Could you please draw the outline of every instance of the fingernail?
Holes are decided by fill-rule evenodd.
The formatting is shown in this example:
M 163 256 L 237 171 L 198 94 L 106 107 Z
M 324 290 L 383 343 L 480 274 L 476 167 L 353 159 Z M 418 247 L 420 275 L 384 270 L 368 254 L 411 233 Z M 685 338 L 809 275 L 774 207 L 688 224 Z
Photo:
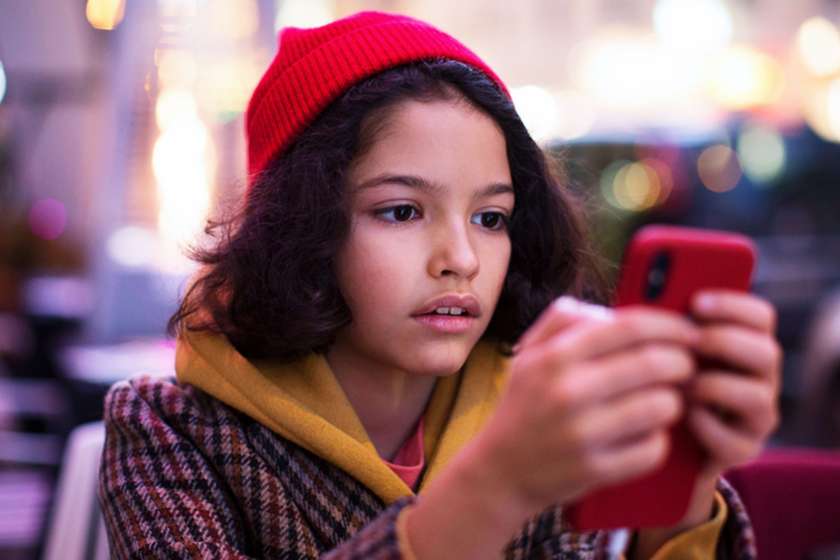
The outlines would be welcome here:
M 562 311 L 570 311 L 575 310 L 579 308 L 581 304 L 576 298 L 567 295 L 563 295 L 556 299 L 553 303 L 554 307 Z
M 599 305 L 591 304 L 585 304 L 587 313 L 593 318 L 596 319 L 605 320 L 610 319 L 613 315 L 614 311 L 607 307 Z

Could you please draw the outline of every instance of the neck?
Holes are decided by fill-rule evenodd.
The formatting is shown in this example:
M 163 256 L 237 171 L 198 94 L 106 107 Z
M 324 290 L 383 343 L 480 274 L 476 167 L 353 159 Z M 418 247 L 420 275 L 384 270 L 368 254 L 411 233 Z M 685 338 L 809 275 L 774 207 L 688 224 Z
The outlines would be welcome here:
M 426 406 L 433 390 L 437 378 L 429 375 L 416 375 L 403 371 L 384 371 L 350 353 L 345 353 L 334 347 L 327 352 L 326 358 L 329 365 L 381 457 L 387 460 L 392 458 L 403 443 L 410 435 Z

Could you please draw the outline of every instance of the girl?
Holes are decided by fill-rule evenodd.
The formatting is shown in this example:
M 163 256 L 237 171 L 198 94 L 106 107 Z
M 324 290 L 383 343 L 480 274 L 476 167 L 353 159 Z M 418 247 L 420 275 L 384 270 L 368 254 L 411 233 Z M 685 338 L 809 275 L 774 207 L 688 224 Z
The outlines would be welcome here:
M 684 414 L 709 455 L 687 513 L 677 526 L 635 532 L 626 552 L 629 558 L 753 558 L 752 530 L 737 497 L 719 477 L 724 470 L 755 455 L 775 425 L 780 353 L 773 337 L 773 307 L 753 296 L 709 291 L 696 301 L 693 320 L 643 307 L 612 312 L 572 297 L 595 299 L 599 292 L 577 212 L 515 112 L 504 84 L 479 58 L 447 34 L 412 18 L 367 11 L 316 29 L 285 29 L 278 53 L 254 93 L 247 111 L 250 181 L 242 210 L 226 226 L 215 247 L 197 254 L 204 267 L 169 324 L 178 335 L 175 381 L 142 377 L 115 385 L 106 399 L 107 436 L 99 491 L 115 557 L 334 558 L 602 558 L 609 545 L 606 532 L 574 533 L 563 523 L 562 505 L 601 485 L 622 481 L 654 469 L 668 452 L 667 428 Z M 694 356 L 712 358 L 727 367 L 698 373 Z

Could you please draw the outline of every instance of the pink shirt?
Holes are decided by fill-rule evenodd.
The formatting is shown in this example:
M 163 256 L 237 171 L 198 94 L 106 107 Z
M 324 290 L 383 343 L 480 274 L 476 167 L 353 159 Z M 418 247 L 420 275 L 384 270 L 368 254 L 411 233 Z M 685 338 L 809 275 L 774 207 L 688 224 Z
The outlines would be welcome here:
M 409 487 L 413 489 L 424 467 L 425 463 L 423 443 L 423 416 L 419 420 L 414 434 L 409 437 L 395 455 L 392 462 L 384 461 L 386 465 L 406 483 Z

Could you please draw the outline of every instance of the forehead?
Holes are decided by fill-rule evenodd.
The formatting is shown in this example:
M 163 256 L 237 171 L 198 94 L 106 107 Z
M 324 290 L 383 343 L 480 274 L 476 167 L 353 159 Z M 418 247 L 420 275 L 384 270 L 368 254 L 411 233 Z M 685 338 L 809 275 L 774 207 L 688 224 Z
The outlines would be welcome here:
M 350 167 L 350 185 L 356 185 L 377 174 L 387 173 L 415 174 L 444 185 L 476 185 L 511 181 L 504 136 L 500 127 L 492 118 L 463 99 L 424 101 L 406 100 L 390 108 L 376 128 L 366 150 Z

